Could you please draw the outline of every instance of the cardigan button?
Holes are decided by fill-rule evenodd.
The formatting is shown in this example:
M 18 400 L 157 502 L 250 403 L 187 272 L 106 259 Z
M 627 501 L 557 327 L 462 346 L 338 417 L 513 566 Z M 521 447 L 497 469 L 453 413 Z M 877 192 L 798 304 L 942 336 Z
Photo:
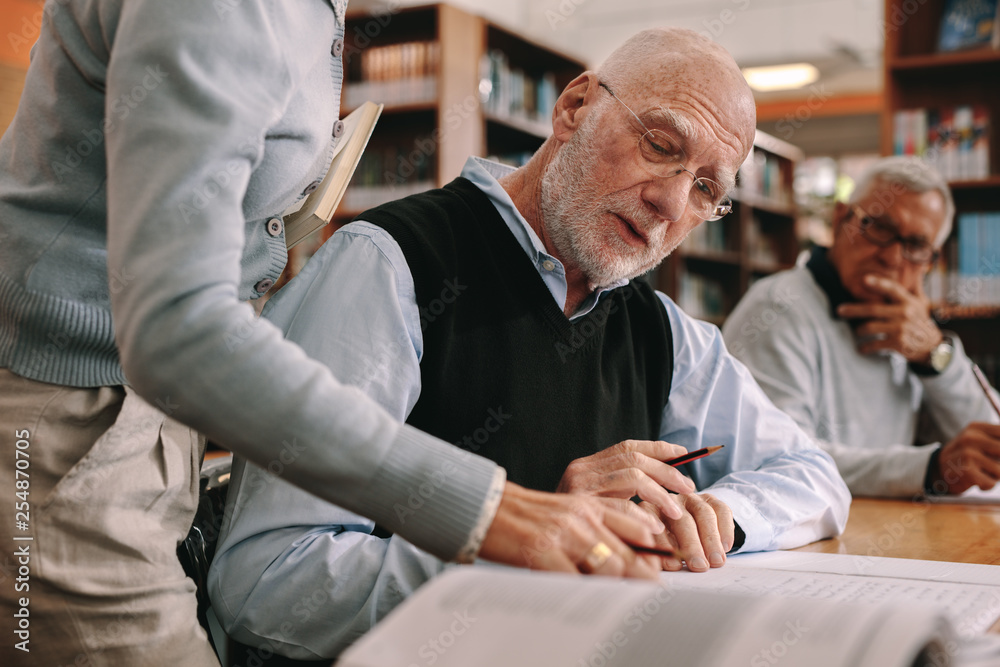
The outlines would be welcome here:
M 319 178 L 308 185 L 303 191 L 302 195 L 308 195 L 316 191 L 322 182 Z
M 344 48 L 344 40 L 338 37 L 333 43 L 331 49 L 331 53 L 333 57 L 338 58 L 342 55 Z
M 268 220 L 266 228 L 268 234 L 273 237 L 279 236 L 283 230 L 283 224 L 281 218 L 275 217 Z
M 343 134 L 344 130 L 344 124 L 342 120 L 337 120 L 333 126 L 333 130 L 332 133 L 335 138 L 339 137 Z
M 266 293 L 273 285 L 274 281 L 270 278 L 259 281 L 254 287 L 255 291 L 261 294 Z

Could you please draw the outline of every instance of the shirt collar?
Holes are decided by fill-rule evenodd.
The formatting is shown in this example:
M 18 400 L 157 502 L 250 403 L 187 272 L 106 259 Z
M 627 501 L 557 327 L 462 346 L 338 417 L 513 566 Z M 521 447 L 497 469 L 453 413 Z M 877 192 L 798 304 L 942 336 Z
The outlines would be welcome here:
M 844 286 L 838 273 L 828 257 L 828 248 L 822 247 L 816 247 L 812 251 L 806 267 L 811 273 L 815 281 L 827 296 L 830 305 L 831 317 L 835 319 L 840 319 L 837 313 L 838 307 L 844 303 L 854 302 L 857 300 Z
M 491 201 L 521 247 L 537 268 L 545 262 L 550 261 L 556 265 L 555 272 L 561 281 L 558 289 L 553 289 L 552 293 L 561 309 L 565 304 L 567 287 L 564 268 L 558 259 L 546 252 L 544 245 L 532 227 L 517 209 L 506 190 L 499 184 L 498 179 L 516 171 L 513 167 L 473 156 L 468 158 L 462 170 L 461 175 L 479 188 Z M 570 319 L 581 317 L 594 308 L 605 293 L 628 284 L 628 280 L 621 280 L 614 284 L 597 289 L 585 299 Z

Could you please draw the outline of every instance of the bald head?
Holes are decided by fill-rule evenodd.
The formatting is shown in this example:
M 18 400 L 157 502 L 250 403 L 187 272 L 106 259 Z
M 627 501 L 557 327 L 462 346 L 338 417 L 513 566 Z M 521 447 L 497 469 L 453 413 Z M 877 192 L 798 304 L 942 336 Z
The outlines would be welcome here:
M 756 120 L 755 105 L 752 93 L 732 56 L 717 43 L 693 31 L 681 28 L 665 27 L 645 30 L 631 37 L 610 55 L 596 70 L 598 77 L 628 99 L 669 100 L 661 106 L 669 112 L 674 106 L 668 101 L 674 99 L 682 106 L 691 106 L 696 114 L 713 116 L 726 125 L 726 129 L 739 139 L 744 158 L 752 145 Z

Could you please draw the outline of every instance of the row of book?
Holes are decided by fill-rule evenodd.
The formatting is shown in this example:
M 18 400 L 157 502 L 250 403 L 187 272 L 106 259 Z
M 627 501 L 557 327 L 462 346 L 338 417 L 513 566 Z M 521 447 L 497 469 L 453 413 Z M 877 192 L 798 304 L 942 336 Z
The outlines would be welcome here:
M 692 252 L 707 252 L 711 253 L 728 251 L 732 249 L 728 243 L 728 235 L 726 229 L 730 222 L 724 219 L 704 221 L 690 232 L 683 242 L 684 250 Z
M 1000 3 L 996 0 L 947 0 L 943 11 L 939 32 L 938 49 L 943 52 L 987 47 L 1000 48 Z
M 770 152 L 754 148 L 749 156 L 739 170 L 738 182 L 740 191 L 764 198 L 783 205 L 790 205 L 793 199 L 793 194 L 789 184 L 789 179 L 784 178 L 782 170 L 782 159 Z M 787 168 L 792 168 L 789 162 Z
M 343 209 L 350 211 L 358 211 L 435 187 L 435 158 L 436 145 L 431 136 L 422 136 L 407 145 L 370 142 L 360 161 L 344 198 Z
M 1000 305 L 1000 212 L 976 213 L 960 213 L 956 222 L 956 240 L 948 244 L 941 256 L 928 274 L 926 291 L 930 301 L 937 303 L 943 302 L 958 305 L 969 306 Z
M 697 319 L 709 319 L 716 320 L 720 319 L 725 315 L 724 304 L 724 289 L 720 282 L 699 274 L 686 271 L 681 271 L 680 276 L 677 303 L 687 314 Z
M 387 81 L 412 78 L 433 77 L 437 76 L 440 57 L 440 45 L 434 41 L 415 41 L 381 46 L 370 46 L 353 55 L 345 64 L 347 79 L 352 82 L 375 81 Z
M 532 122 L 548 122 L 558 94 L 554 72 L 546 72 L 538 77 L 528 74 L 522 69 L 510 66 L 507 56 L 500 49 L 492 49 L 481 58 L 480 65 L 480 79 L 479 88 L 480 100 L 485 111 L 499 115 L 525 119 Z
M 773 235 L 764 233 L 762 227 L 760 219 L 754 215 L 748 228 L 747 244 L 751 261 L 756 264 L 764 266 L 771 265 L 776 265 L 781 261 L 777 241 Z
M 415 41 L 383 46 L 371 46 L 353 55 L 346 63 L 346 84 L 343 90 L 343 106 L 349 110 L 368 100 L 374 100 L 387 105 L 421 104 L 435 102 L 437 95 L 437 83 L 440 54 L 439 43 L 432 41 Z
M 984 105 L 964 105 L 937 109 L 911 109 L 897 111 L 894 117 L 894 153 L 898 155 L 915 155 L 924 158 L 948 180 L 972 180 L 985 178 L 990 175 L 990 112 Z

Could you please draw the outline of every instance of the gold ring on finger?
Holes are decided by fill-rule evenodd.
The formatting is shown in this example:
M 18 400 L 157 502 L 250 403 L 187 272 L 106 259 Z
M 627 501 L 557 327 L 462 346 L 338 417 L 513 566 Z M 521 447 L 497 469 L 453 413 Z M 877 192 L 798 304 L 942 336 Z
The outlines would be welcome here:
M 584 557 L 580 565 L 580 570 L 585 573 L 590 574 L 601 568 L 610 559 L 613 554 L 612 550 L 605 542 L 598 542 L 590 548 Z

